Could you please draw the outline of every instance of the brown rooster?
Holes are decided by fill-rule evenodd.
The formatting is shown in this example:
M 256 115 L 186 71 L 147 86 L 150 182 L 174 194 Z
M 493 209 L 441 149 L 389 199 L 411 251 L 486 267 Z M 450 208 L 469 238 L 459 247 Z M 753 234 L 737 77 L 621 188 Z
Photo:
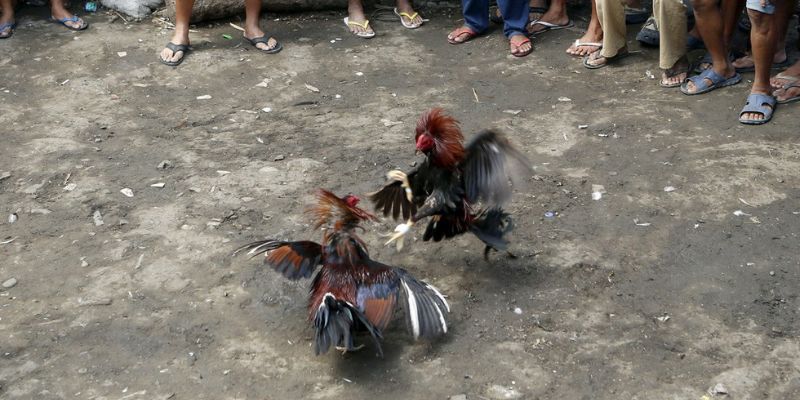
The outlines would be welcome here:
M 525 178 L 531 171 L 530 163 L 524 155 L 512 146 L 505 136 L 495 131 L 485 130 L 477 134 L 464 146 L 459 122 L 437 107 L 423 114 L 416 126 L 416 150 L 425 154 L 426 158 L 419 166 L 410 172 L 392 171 L 388 173 L 388 178 L 393 181 L 380 190 L 369 195 L 376 208 L 386 216 L 392 215 L 396 221 L 401 216 L 408 221 L 397 226 L 394 234 L 387 243 L 397 240 L 398 250 L 402 249 L 404 236 L 415 223 L 424 218 L 433 216 L 423 235 L 423 240 L 438 241 L 471 231 L 486 244 L 483 257 L 487 258 L 490 250 L 507 250 L 508 241 L 503 236 L 514 227 L 510 215 L 503 211 L 502 207 L 510 198 L 515 180 Z
M 322 267 L 312 281 L 308 306 L 308 317 L 315 329 L 315 355 L 326 353 L 332 345 L 344 352 L 361 349 L 353 345 L 353 332 L 366 330 L 375 342 L 378 354 L 382 356 L 380 340 L 395 311 L 398 301 L 404 310 L 409 331 L 415 339 L 420 337 L 431 338 L 445 334 L 447 330 L 445 315 L 449 310 L 449 305 L 440 292 L 431 285 L 417 280 L 404 270 L 386 265 L 370 259 L 364 242 L 355 234 L 362 221 L 376 220 L 374 216 L 358 207 L 359 198 L 350 195 L 340 198 L 325 189 L 317 192 L 317 204 L 308 211 L 314 221 L 315 229 L 324 228 L 323 244 L 307 241 L 294 241 L 266 240 L 250 243 L 236 250 L 234 255 L 245 250 L 251 256 L 265 254 L 265 263 L 292 280 L 311 277 L 318 265 Z

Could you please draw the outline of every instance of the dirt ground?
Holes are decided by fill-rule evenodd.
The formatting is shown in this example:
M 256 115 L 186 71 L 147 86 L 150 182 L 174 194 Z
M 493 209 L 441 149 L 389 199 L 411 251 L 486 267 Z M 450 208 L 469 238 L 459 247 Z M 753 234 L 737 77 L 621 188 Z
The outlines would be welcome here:
M 463 46 L 449 46 L 444 37 L 459 19 L 456 10 L 430 12 L 431 21 L 418 31 L 404 30 L 394 19 L 374 17 L 378 37 L 368 42 L 346 35 L 338 12 L 264 18 L 286 47 L 279 55 L 262 55 L 243 45 L 226 20 L 193 32 L 194 51 L 178 69 L 164 67 L 155 59 L 170 33 L 150 21 L 128 23 L 101 13 L 89 17 L 90 30 L 74 34 L 44 21 L 45 9 L 23 9 L 14 39 L 0 41 L 0 243 L 0 281 L 14 287 L 0 289 L 0 397 L 7 399 L 444 399 L 703 399 L 709 388 L 722 383 L 729 399 L 800 399 L 799 287 L 800 281 L 800 146 L 796 137 L 800 105 L 780 107 L 770 125 L 751 129 L 736 122 L 748 89 L 746 84 L 694 98 L 657 87 L 657 50 L 646 48 L 614 67 L 590 72 L 563 52 L 585 26 L 544 35 L 526 59 L 512 58 L 499 31 Z M 414 243 L 402 253 L 383 247 L 381 235 L 395 226 L 389 221 L 370 226 L 364 235 L 375 259 L 406 268 L 439 287 L 451 302 L 450 332 L 443 341 L 413 344 L 399 319 L 386 335 L 384 360 L 370 351 L 314 357 L 305 310 L 307 282 L 291 283 L 252 260 L 228 258 L 235 246 L 263 237 L 319 240 L 302 213 L 316 187 L 361 194 L 380 186 L 388 169 L 407 168 L 415 159 L 411 137 L 417 117 L 429 107 L 442 106 L 462 121 L 467 136 L 486 126 L 505 130 L 534 163 L 535 173 L 510 206 L 517 220 L 511 248 L 517 260 L 498 255 L 484 263 L 478 239 L 469 236 L 444 244 Z

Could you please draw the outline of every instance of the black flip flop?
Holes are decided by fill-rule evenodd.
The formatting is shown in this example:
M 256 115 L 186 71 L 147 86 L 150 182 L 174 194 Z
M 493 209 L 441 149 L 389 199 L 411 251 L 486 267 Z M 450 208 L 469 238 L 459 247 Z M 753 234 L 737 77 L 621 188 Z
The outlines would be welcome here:
M 252 45 L 258 50 L 267 54 L 274 54 L 280 52 L 283 48 L 282 44 L 275 39 L 276 43 L 274 48 L 266 50 L 261 49 L 256 46 L 259 43 L 263 43 L 269 47 L 269 39 L 273 37 L 268 34 L 264 35 L 264 36 L 251 39 L 244 37 Z
M 173 52 L 173 55 L 181 50 L 183 53 L 182 57 L 176 61 L 168 61 L 164 59 L 159 55 L 159 59 L 163 64 L 174 67 L 182 63 L 182 62 L 188 53 L 190 49 L 188 44 L 176 44 L 169 42 L 165 47 Z

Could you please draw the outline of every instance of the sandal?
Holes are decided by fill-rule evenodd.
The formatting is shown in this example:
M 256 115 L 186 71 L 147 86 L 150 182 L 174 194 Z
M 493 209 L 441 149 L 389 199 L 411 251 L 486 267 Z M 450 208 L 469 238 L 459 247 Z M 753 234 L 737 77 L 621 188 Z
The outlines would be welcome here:
M 652 46 L 659 46 L 660 40 L 660 33 L 658 29 L 657 23 L 655 18 L 651 16 L 646 21 L 639 32 L 637 33 L 636 40 L 644 44 Z
M 530 39 L 526 37 L 521 41 L 517 43 L 512 42 L 512 39 L 517 36 L 525 36 L 521 34 L 513 35 L 510 39 L 509 37 L 509 41 L 511 48 L 511 54 L 516 57 L 524 57 L 530 54 L 533 50 L 533 46 Z M 520 50 L 521 47 L 526 44 L 532 44 L 528 50 Z
M 257 46 L 258 43 L 263 43 L 267 46 L 269 46 L 269 39 L 272 38 L 268 33 L 263 36 L 251 39 L 246 37 L 244 37 L 250 44 L 258 50 L 266 54 L 274 54 L 280 52 L 283 48 L 282 44 L 275 39 L 275 46 L 270 49 L 262 49 Z
M 740 113 L 739 122 L 748 125 L 761 125 L 770 121 L 773 115 L 775 109 L 776 103 L 775 97 L 768 95 L 756 93 L 752 93 L 748 95 L 746 104 Z M 743 119 L 743 115 L 747 113 L 755 113 L 760 114 L 765 118 L 758 120 L 749 120 Z
M 178 51 L 183 53 L 179 59 L 175 61 L 164 60 L 159 53 L 159 59 L 163 64 L 174 67 L 182 63 L 182 62 L 190 50 L 189 45 L 187 44 L 177 44 L 169 42 L 165 47 L 173 52 L 174 56 Z
M 583 64 L 586 68 L 591 69 L 597 69 L 605 67 L 612 63 L 624 58 L 631 53 L 626 49 L 620 49 L 616 55 L 612 57 L 605 57 L 600 54 L 602 47 L 599 50 L 588 55 L 583 58 Z M 593 64 L 589 61 L 597 60 L 601 59 L 605 59 L 605 62 L 601 64 Z M 597 56 L 593 55 L 597 54 Z
M 463 26 L 451 32 L 448 36 L 448 42 L 455 45 L 458 44 L 462 44 L 471 40 L 478 36 L 478 33 L 474 31 L 470 28 L 465 26 Z
M 375 33 L 369 26 L 369 20 L 366 20 L 362 23 L 354 21 L 350 21 L 349 17 L 345 17 L 343 21 L 347 28 L 349 32 L 358 37 L 367 39 L 375 37 Z M 359 32 L 355 32 L 350 29 L 351 26 L 361 27 L 365 31 Z
M 671 68 L 663 71 L 667 78 L 671 78 L 676 77 L 682 74 L 686 74 L 688 78 L 688 66 L 683 66 L 685 67 L 674 69 L 676 68 Z M 660 83 L 660 87 L 665 88 L 671 88 L 680 87 L 683 83 L 681 82 L 665 84 L 663 77 Z
M 410 22 L 406 23 L 404 18 L 406 18 L 410 21 L 412 21 L 419 16 L 419 12 L 414 12 L 413 14 L 409 14 L 405 12 L 398 12 L 397 8 L 393 9 L 394 14 L 400 18 L 401 23 L 405 28 L 410 29 L 415 29 L 421 26 L 424 22 L 421 17 L 419 24 L 414 24 Z
M 78 31 L 85 30 L 89 24 L 82 19 L 75 15 L 71 16 L 73 17 L 68 17 L 57 19 L 51 15 L 51 21 L 59 23 L 67 28 L 71 30 Z M 67 24 L 67 22 L 74 22 L 79 23 L 79 27 L 74 27 Z
M 582 42 L 577 38 L 571 47 L 567 49 L 567 53 L 573 56 L 580 57 L 585 57 L 585 55 L 575 54 L 568 51 L 573 48 L 576 52 L 578 47 L 595 47 L 597 52 L 602 47 L 602 43 L 598 42 Z M 588 54 L 594 53 L 593 51 Z
M 778 91 L 783 90 L 785 94 L 785 92 L 792 88 L 800 88 L 800 82 L 795 81 L 788 83 L 773 93 L 777 95 Z M 795 95 L 795 96 L 781 100 L 778 100 L 777 103 L 780 104 L 786 104 L 795 102 L 800 101 L 800 94 Z M 777 100 L 777 96 L 776 99 Z
M 738 58 L 736 61 L 740 60 L 746 57 L 752 62 L 752 64 L 744 67 L 734 67 L 736 71 L 741 73 L 746 72 L 755 72 L 755 67 L 754 62 L 752 59 L 752 55 L 748 55 Z M 787 56 L 783 61 L 779 62 L 773 62 L 771 68 L 771 69 L 775 70 L 784 69 L 788 68 L 791 64 L 788 55 L 787 51 Z
M 528 24 L 527 31 L 530 36 L 535 36 L 552 30 L 556 30 L 569 28 L 575 25 L 571 19 L 568 22 L 562 25 L 555 24 L 541 20 L 532 21 Z M 541 25 L 545 28 L 535 31 L 530 30 L 536 25 Z
M 13 34 L 15 30 L 16 26 L 16 22 L 10 22 L 6 23 L 0 24 L 0 39 L 5 39 L 10 38 Z
M 697 75 L 689 78 L 684 81 L 681 86 L 681 92 L 687 95 L 697 95 L 709 92 L 716 89 L 737 84 L 742 80 L 741 75 L 735 73 L 731 78 L 725 78 L 714 71 L 712 67 Z M 690 92 L 688 88 L 688 83 L 691 82 L 695 85 L 695 92 Z M 708 79 L 711 83 L 706 83 Z

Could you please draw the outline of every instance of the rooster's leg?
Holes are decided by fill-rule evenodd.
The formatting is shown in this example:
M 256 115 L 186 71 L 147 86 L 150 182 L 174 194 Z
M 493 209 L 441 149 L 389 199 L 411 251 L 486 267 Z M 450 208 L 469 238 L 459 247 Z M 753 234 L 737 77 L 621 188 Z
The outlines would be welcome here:
M 342 346 L 335 346 L 336 350 L 341 351 L 343 356 L 344 355 L 349 352 L 355 352 L 360 350 L 364 348 L 366 346 L 363 344 L 350 348 Z
M 393 234 L 385 244 L 388 245 L 397 240 L 396 246 L 398 251 L 402 250 L 404 242 L 404 236 L 410 229 L 414 224 L 413 220 L 409 219 L 406 223 L 398 225 L 395 229 Z

